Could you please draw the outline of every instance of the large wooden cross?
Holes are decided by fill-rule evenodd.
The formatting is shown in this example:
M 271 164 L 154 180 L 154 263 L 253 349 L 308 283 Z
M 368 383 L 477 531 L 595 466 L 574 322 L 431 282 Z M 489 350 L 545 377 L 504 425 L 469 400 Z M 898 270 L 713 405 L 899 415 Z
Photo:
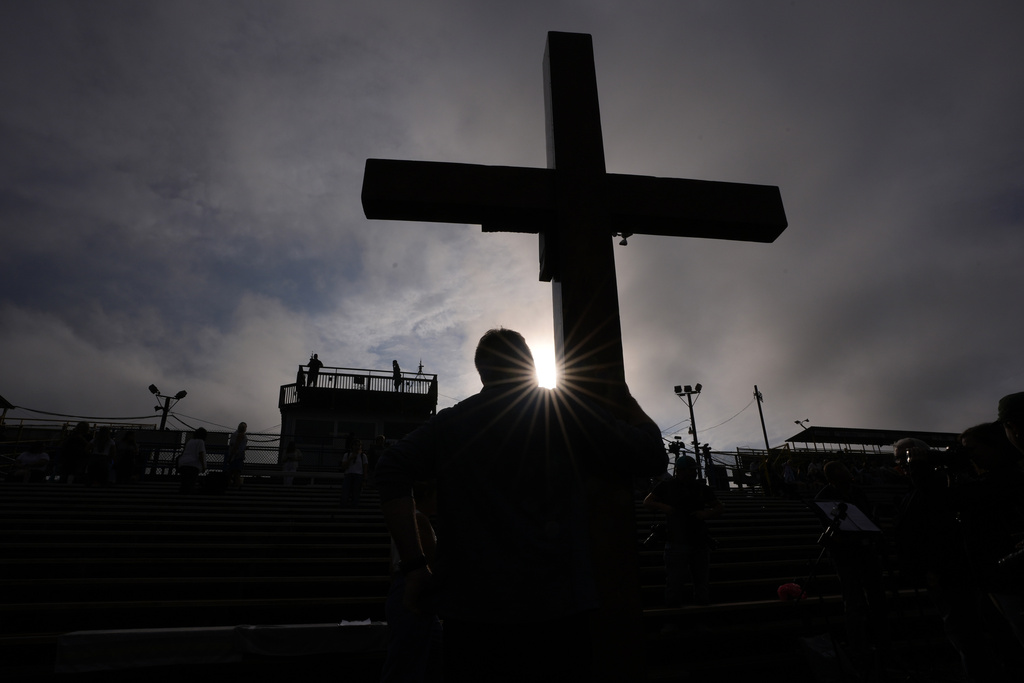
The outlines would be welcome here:
M 550 32 L 544 60 L 548 169 L 369 159 L 366 164 L 361 200 L 367 218 L 481 225 L 484 232 L 508 231 L 540 234 L 540 280 L 552 282 L 558 386 L 600 393 L 603 384 L 624 380 L 622 341 L 613 253 L 613 236 L 634 234 L 699 237 L 772 243 L 787 225 L 778 187 L 606 173 L 592 41 L 590 35 Z M 631 483 L 620 482 L 591 496 L 591 502 L 604 507 L 592 523 L 599 568 L 607 608 L 600 630 L 597 670 L 605 680 L 625 680 L 637 672 L 642 653 L 639 593 Z
M 612 237 L 615 233 L 696 237 L 772 243 L 788 225 L 778 187 L 606 173 L 592 42 L 589 35 L 550 32 L 544 62 L 548 169 L 372 159 L 367 160 L 361 199 L 367 218 L 469 224 L 480 224 L 484 232 L 540 233 L 540 279 L 552 282 L 558 384 L 586 382 L 597 375 L 622 380 L 624 376 Z

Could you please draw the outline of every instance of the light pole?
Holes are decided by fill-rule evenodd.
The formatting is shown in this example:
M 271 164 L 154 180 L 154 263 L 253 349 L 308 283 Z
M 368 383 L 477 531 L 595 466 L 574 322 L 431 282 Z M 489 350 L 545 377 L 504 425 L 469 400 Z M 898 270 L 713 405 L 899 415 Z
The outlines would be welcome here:
M 158 405 L 153 408 L 157 411 L 162 411 L 162 415 L 159 430 L 164 431 L 168 414 L 171 404 L 172 398 L 176 402 L 185 397 L 188 393 L 184 390 L 180 391 L 172 397 L 160 394 L 158 389 L 155 385 L 151 384 L 148 388 L 150 392 L 158 398 L 164 399 L 163 406 Z
M 674 392 L 681 400 L 685 400 L 688 406 L 689 410 L 691 425 L 690 429 L 693 439 L 693 446 L 695 459 L 697 463 L 698 477 L 703 478 L 700 460 L 700 456 L 701 452 L 699 446 L 693 408 L 694 400 L 693 396 L 699 396 L 703 386 L 699 383 L 692 387 L 688 385 L 681 386 L 677 384 L 674 388 Z

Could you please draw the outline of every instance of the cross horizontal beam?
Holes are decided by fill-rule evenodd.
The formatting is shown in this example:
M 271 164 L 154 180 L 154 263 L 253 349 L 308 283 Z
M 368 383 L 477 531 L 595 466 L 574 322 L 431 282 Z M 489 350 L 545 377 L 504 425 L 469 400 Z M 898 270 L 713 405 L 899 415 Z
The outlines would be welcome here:
M 367 159 L 362 190 L 362 202 L 366 218 L 480 225 L 485 232 L 541 233 L 550 230 L 556 223 L 557 169 L 530 168 L 433 162 Z M 603 185 L 611 232 L 628 232 L 633 234 L 694 237 L 772 243 L 788 225 L 779 189 L 774 186 L 616 174 L 609 173 L 595 180 Z

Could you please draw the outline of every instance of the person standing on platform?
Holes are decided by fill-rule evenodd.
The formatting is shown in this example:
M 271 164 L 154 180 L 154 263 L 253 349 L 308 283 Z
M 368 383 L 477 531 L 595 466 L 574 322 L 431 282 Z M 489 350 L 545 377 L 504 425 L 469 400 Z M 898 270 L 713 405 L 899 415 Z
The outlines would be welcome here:
M 286 472 L 292 473 L 296 472 L 302 455 L 300 450 L 297 447 L 294 441 L 288 443 L 285 453 L 282 465 L 282 470 Z M 294 477 L 290 475 L 283 476 L 283 485 L 288 486 L 292 484 Z
M 194 433 L 192 438 L 186 443 L 182 453 L 178 460 L 177 468 L 181 478 L 179 493 L 191 493 L 194 488 L 200 474 L 206 471 L 206 445 L 207 429 L 200 427 Z
M 240 422 L 236 431 L 229 436 L 228 449 L 225 465 L 232 486 L 239 487 L 242 485 L 242 472 L 244 464 L 247 445 L 247 434 L 246 436 L 247 424 L 244 422 Z
M 360 497 L 364 478 L 367 469 L 368 459 L 362 448 L 362 442 L 358 439 L 353 439 L 349 450 L 343 457 L 341 465 L 344 473 L 341 503 L 342 507 L 357 506 Z
M 124 431 L 116 445 L 116 458 L 114 466 L 116 482 L 120 484 L 138 480 L 134 473 L 136 460 L 138 459 L 139 451 L 136 441 L 134 431 Z
M 323 367 L 323 363 L 318 359 L 318 356 L 315 352 L 311 357 L 308 364 L 309 369 L 306 381 L 307 386 L 312 387 L 316 387 L 318 382 L 318 377 L 320 369 Z
M 62 483 L 71 483 L 82 478 L 85 473 L 88 459 L 89 439 L 89 432 L 90 426 L 88 422 L 82 421 L 77 424 L 64 440 L 58 452 L 58 460 L 57 469 Z
M 402 391 L 403 382 L 401 369 L 397 360 L 393 360 L 393 381 L 396 392 Z
M 11 481 L 40 482 L 45 480 L 46 473 L 50 463 L 49 455 L 44 450 L 42 441 L 34 441 L 27 450 L 21 453 L 15 460 L 15 466 L 11 476 Z
M 90 486 L 95 487 L 105 486 L 111 481 L 112 469 L 116 450 L 116 446 L 109 427 L 103 426 L 98 429 L 96 434 L 88 446 L 88 470 L 87 475 Z

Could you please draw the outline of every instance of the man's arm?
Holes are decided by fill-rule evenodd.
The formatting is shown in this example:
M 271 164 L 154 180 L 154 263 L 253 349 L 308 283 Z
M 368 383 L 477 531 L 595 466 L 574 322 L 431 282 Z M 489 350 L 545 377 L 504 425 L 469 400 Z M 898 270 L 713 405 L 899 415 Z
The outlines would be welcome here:
M 606 396 L 606 407 L 616 419 L 620 420 L 631 426 L 638 426 L 648 423 L 654 424 L 653 420 L 645 412 L 630 392 L 626 384 L 622 382 L 609 386 Z
M 622 382 L 611 386 L 608 391 L 606 408 L 622 427 L 622 438 L 630 446 L 631 454 L 629 469 L 634 476 L 656 476 L 666 471 L 668 459 L 664 446 L 660 428 L 646 413 L 631 394 L 626 384 Z
M 642 504 L 646 508 L 666 513 L 667 514 L 673 512 L 674 508 L 666 503 L 663 502 L 656 497 L 653 491 L 647 495 Z
M 429 479 L 434 475 L 433 460 L 437 452 L 436 440 L 433 436 L 433 426 L 436 420 L 447 411 L 442 411 L 438 416 L 384 452 L 377 463 L 376 478 L 385 523 L 391 535 L 401 563 L 412 562 L 426 556 L 418 533 L 415 502 L 412 496 L 412 485 L 414 481 Z M 425 593 L 432 576 L 429 567 L 424 566 L 405 574 L 405 592 L 402 604 L 415 614 L 423 614 L 425 610 L 420 608 L 419 603 Z
M 385 523 L 397 548 L 401 561 L 410 561 L 424 554 L 420 541 L 417 526 L 414 499 L 410 496 L 397 498 L 382 503 L 382 509 Z
M 400 563 L 410 562 L 426 556 L 419 537 L 414 500 L 410 497 L 400 497 L 382 503 L 385 523 L 388 528 L 399 554 Z M 421 605 L 424 595 L 428 592 L 432 574 L 428 566 L 426 564 L 404 574 L 405 588 L 402 602 L 404 607 L 414 614 L 422 615 L 428 612 Z
M 692 513 L 693 516 L 705 520 L 720 517 L 724 510 L 724 505 L 715 497 L 710 507 L 700 510 L 698 510 Z

